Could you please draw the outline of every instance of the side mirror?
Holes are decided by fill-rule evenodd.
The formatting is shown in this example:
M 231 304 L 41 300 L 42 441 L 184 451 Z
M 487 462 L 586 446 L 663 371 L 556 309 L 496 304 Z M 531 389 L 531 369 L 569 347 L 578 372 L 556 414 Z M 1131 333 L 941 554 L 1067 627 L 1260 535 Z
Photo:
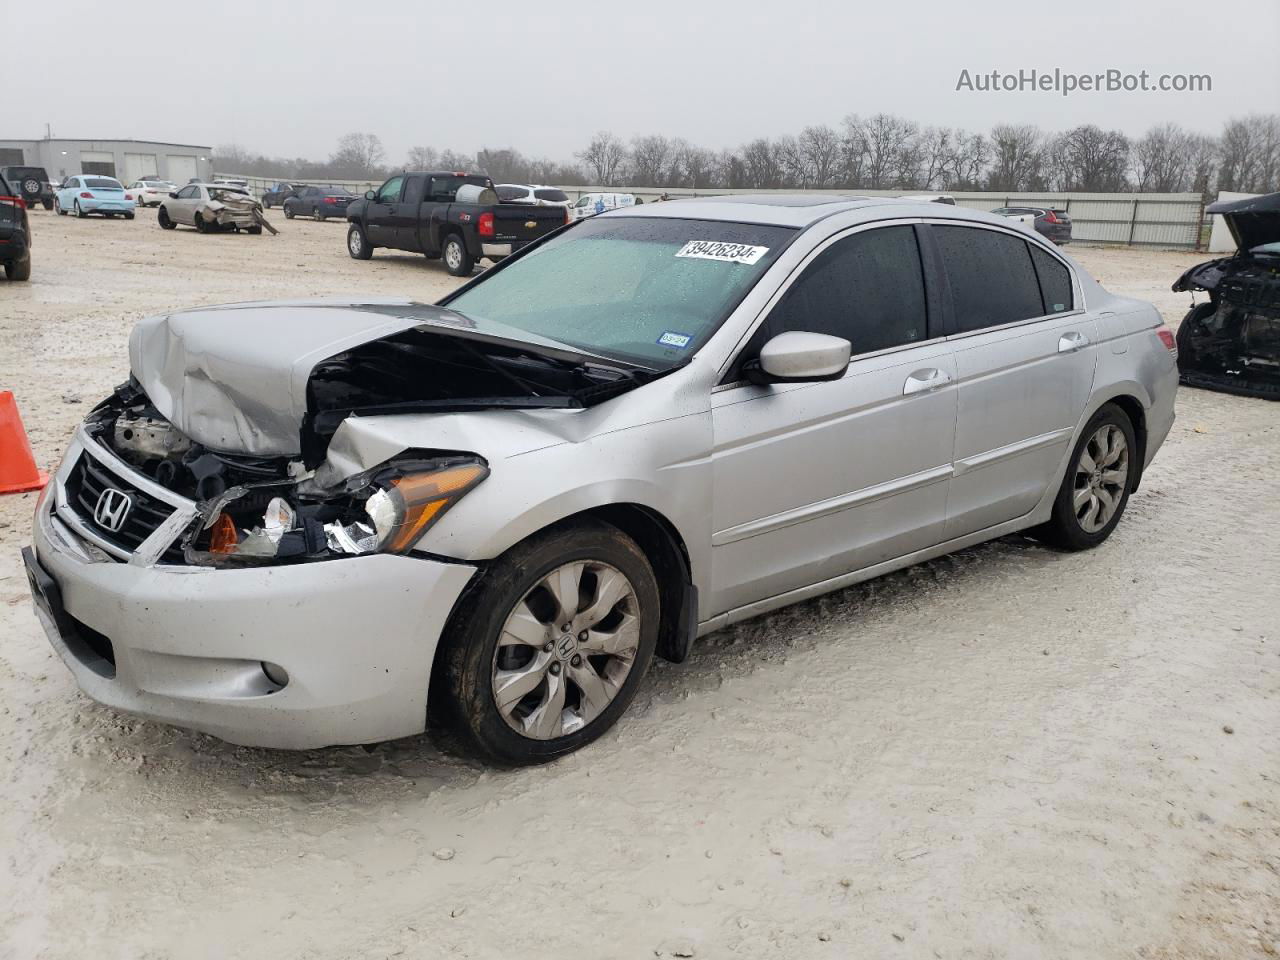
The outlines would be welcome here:
M 377 195 L 375 191 L 371 190 L 367 190 L 364 194 L 364 198 L 371 201 L 375 200 Z
M 848 340 L 824 334 L 796 331 L 789 331 L 777 335 L 764 344 L 758 358 L 748 361 L 742 369 L 748 381 L 760 385 L 774 383 L 826 381 L 842 378 L 848 366 L 851 354 L 851 345 Z
M 177 191 L 172 191 L 167 195 L 173 199 L 177 199 L 178 195 Z

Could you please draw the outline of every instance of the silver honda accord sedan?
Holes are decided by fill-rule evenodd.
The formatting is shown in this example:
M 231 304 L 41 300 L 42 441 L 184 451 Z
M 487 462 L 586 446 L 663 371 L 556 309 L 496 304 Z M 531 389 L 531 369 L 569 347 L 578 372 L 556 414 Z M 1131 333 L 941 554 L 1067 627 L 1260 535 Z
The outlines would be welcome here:
M 489 270 L 436 305 L 394 300 L 245 303 L 149 317 L 131 333 L 129 379 L 86 417 L 38 508 L 26 564 L 39 618 L 81 687 L 100 703 L 244 744 L 288 748 L 383 741 L 424 731 L 430 717 L 452 725 L 475 753 L 502 765 L 544 761 L 590 743 L 622 716 L 654 655 L 681 662 L 696 637 L 731 623 L 1017 530 L 1068 551 L 1094 547 L 1110 536 L 1173 421 L 1177 376 L 1172 336 L 1151 304 L 1109 294 L 1057 248 L 995 216 L 962 208 L 890 199 L 774 196 L 688 200 L 617 211 L 570 225 Z

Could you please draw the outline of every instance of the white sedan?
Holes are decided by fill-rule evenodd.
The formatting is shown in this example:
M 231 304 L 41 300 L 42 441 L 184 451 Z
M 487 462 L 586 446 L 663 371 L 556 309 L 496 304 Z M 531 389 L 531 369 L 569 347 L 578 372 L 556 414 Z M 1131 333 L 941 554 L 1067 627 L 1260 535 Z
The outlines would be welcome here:
M 164 180 L 149 178 L 132 181 L 127 190 L 138 206 L 158 206 L 172 192 L 177 190 L 176 185 Z

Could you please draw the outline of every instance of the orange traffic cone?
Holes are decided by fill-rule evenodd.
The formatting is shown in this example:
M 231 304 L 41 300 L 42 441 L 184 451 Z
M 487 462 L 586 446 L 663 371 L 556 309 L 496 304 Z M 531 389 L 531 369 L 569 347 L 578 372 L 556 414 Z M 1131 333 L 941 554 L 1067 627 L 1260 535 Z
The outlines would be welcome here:
M 48 475 L 37 469 L 12 391 L 0 391 L 0 494 L 16 493 L 44 488 L 48 481 Z

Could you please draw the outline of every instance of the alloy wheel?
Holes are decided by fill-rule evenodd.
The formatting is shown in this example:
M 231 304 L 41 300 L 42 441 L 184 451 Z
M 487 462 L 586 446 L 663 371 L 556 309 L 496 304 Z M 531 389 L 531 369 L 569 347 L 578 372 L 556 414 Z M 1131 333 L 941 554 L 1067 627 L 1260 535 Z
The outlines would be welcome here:
M 1097 533 L 1111 521 L 1123 499 L 1129 474 L 1129 448 L 1124 432 L 1114 424 L 1108 423 L 1099 427 L 1082 448 L 1075 470 L 1072 505 L 1077 521 L 1086 533 Z
M 550 571 L 515 605 L 505 621 L 495 649 L 492 670 L 492 695 L 501 715 L 510 728 L 530 739 L 549 740 L 572 734 L 594 721 L 618 695 L 634 665 L 641 641 L 639 610 L 635 590 L 629 579 L 617 569 L 605 563 L 587 560 L 566 563 Z
M 455 242 L 451 241 L 446 245 L 445 254 L 446 265 L 451 269 L 456 270 L 460 269 L 462 260 L 462 254 L 459 245 Z

